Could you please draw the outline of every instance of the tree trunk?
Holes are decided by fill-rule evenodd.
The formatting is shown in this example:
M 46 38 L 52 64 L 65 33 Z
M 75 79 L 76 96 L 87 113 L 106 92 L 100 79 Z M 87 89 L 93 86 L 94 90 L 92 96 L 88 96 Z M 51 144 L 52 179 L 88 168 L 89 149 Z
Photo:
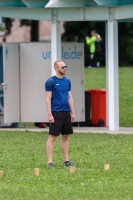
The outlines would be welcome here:
M 39 30 L 39 21 L 33 20 L 31 22 L 31 41 L 38 41 L 39 39 L 39 32 L 38 34 Z
M 120 66 L 127 65 L 129 64 L 126 56 L 127 40 L 128 31 L 127 30 L 127 24 L 125 23 L 119 23 L 118 26 L 119 30 L 118 28 L 119 32 L 118 31 L 119 40 L 119 45 L 118 43 L 119 49 L 119 64 Z

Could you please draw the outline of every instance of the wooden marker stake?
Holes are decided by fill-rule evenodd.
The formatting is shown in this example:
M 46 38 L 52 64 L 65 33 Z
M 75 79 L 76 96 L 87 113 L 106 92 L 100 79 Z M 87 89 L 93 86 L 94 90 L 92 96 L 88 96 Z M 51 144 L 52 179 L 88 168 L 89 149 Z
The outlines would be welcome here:
M 109 164 L 105 164 L 104 166 L 104 170 L 109 170 L 110 166 Z
M 1 178 L 4 174 L 4 171 L 0 170 L 0 176 Z
M 39 168 L 34 168 L 34 174 L 35 176 L 39 176 Z
M 70 173 L 75 173 L 76 167 L 72 166 L 70 166 Z

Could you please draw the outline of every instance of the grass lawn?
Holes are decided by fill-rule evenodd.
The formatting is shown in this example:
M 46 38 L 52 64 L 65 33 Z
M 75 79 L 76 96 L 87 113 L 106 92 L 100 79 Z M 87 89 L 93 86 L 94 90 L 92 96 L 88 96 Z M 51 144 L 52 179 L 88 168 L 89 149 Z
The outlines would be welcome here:
M 46 156 L 45 145 L 47 138 L 47 133 L 43 132 L 39 133 L 24 131 L 26 132 L 8 132 L 0 131 L 0 169 L 4 171 L 4 176 L 0 180 L 0 200 L 31 200 L 68 200 L 66 199 L 78 200 L 133 200 L 133 162 L 132 158 L 133 154 L 133 135 L 118 135 L 96 134 L 75 133 L 70 139 L 69 146 L 70 144 L 70 160 L 74 162 L 76 166 L 76 171 L 73 175 L 69 173 L 69 168 L 64 168 L 62 165 L 62 156 L 60 148 L 60 137 L 58 137 L 55 143 L 55 148 L 53 160 L 56 168 L 53 170 L 47 168 L 46 165 L 47 161 Z M 36 166 L 40 169 L 40 176 L 36 178 L 33 174 L 33 170 Z M 110 170 L 106 171 L 103 168 L 106 163 L 110 163 Z
M 4 170 L 4 176 L 0 178 L 0 200 L 65 200 L 69 199 L 74 200 L 133 200 L 133 135 L 122 135 L 98 134 L 94 134 L 76 133 L 70 137 L 70 151 L 69 153 L 71 161 L 75 163 L 76 167 L 76 171 L 74 174 L 70 174 L 69 168 L 64 168 L 62 165 L 62 156 L 60 148 L 60 137 L 58 137 L 55 143 L 55 147 L 53 159 L 55 166 L 55 170 L 48 169 L 46 165 L 47 162 L 45 146 L 48 135 L 46 132 L 28 132 L 30 131 L 20 132 L 14 131 L 7 132 L 3 129 L 0 133 L 0 170 Z M 120 93 L 119 91 L 120 107 L 120 126 L 133 126 L 133 92 L 132 88 L 133 82 L 133 68 L 129 67 L 119 68 L 119 85 Z M 95 69 L 89 69 L 85 68 L 85 89 L 100 88 L 105 88 L 106 83 L 105 76 L 105 68 Z M 32 170 L 37 167 L 40 171 L 40 176 L 35 177 Z M 105 164 L 110 164 L 110 169 L 106 171 L 103 169 Z
M 120 123 L 120 127 L 133 127 L 133 67 L 120 67 L 119 70 L 119 111 Z M 102 67 L 98 69 L 94 68 L 91 69 L 85 68 L 85 80 L 84 78 L 85 89 L 100 88 L 106 88 L 106 68 L 102 68 Z

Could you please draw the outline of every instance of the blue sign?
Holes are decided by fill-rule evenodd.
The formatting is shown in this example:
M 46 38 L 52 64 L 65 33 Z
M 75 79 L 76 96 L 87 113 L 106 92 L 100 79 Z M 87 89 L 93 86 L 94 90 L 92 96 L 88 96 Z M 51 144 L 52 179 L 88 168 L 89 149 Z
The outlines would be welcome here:
M 73 49 L 72 48 L 68 48 L 67 52 L 62 45 L 62 59 L 74 59 L 72 60 L 79 59 L 77 60 L 81 59 L 82 55 L 82 52 L 78 51 L 77 52 L 77 48 L 75 45 Z M 46 60 L 46 59 L 50 59 L 51 57 L 51 51 L 45 51 L 47 52 L 42 52 L 42 58 Z
M 46 59 L 50 59 L 51 57 L 51 52 L 42 52 L 42 58 L 46 60 Z
M 8 59 L 9 51 L 7 46 L 5 52 L 6 56 L 6 59 Z
M 75 45 L 73 52 L 70 47 L 68 51 L 65 51 L 63 47 L 62 48 L 62 59 L 81 59 L 81 57 L 82 53 L 78 51 L 77 50 Z

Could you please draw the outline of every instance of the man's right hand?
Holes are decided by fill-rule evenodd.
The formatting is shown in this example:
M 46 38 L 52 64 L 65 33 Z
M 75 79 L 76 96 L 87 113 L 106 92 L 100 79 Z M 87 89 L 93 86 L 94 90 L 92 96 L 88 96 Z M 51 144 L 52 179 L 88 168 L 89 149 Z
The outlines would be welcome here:
M 50 123 L 54 123 L 55 121 L 53 115 L 51 114 L 52 115 L 48 115 L 48 118 Z
M 86 39 L 89 39 L 89 36 L 85 36 Z

